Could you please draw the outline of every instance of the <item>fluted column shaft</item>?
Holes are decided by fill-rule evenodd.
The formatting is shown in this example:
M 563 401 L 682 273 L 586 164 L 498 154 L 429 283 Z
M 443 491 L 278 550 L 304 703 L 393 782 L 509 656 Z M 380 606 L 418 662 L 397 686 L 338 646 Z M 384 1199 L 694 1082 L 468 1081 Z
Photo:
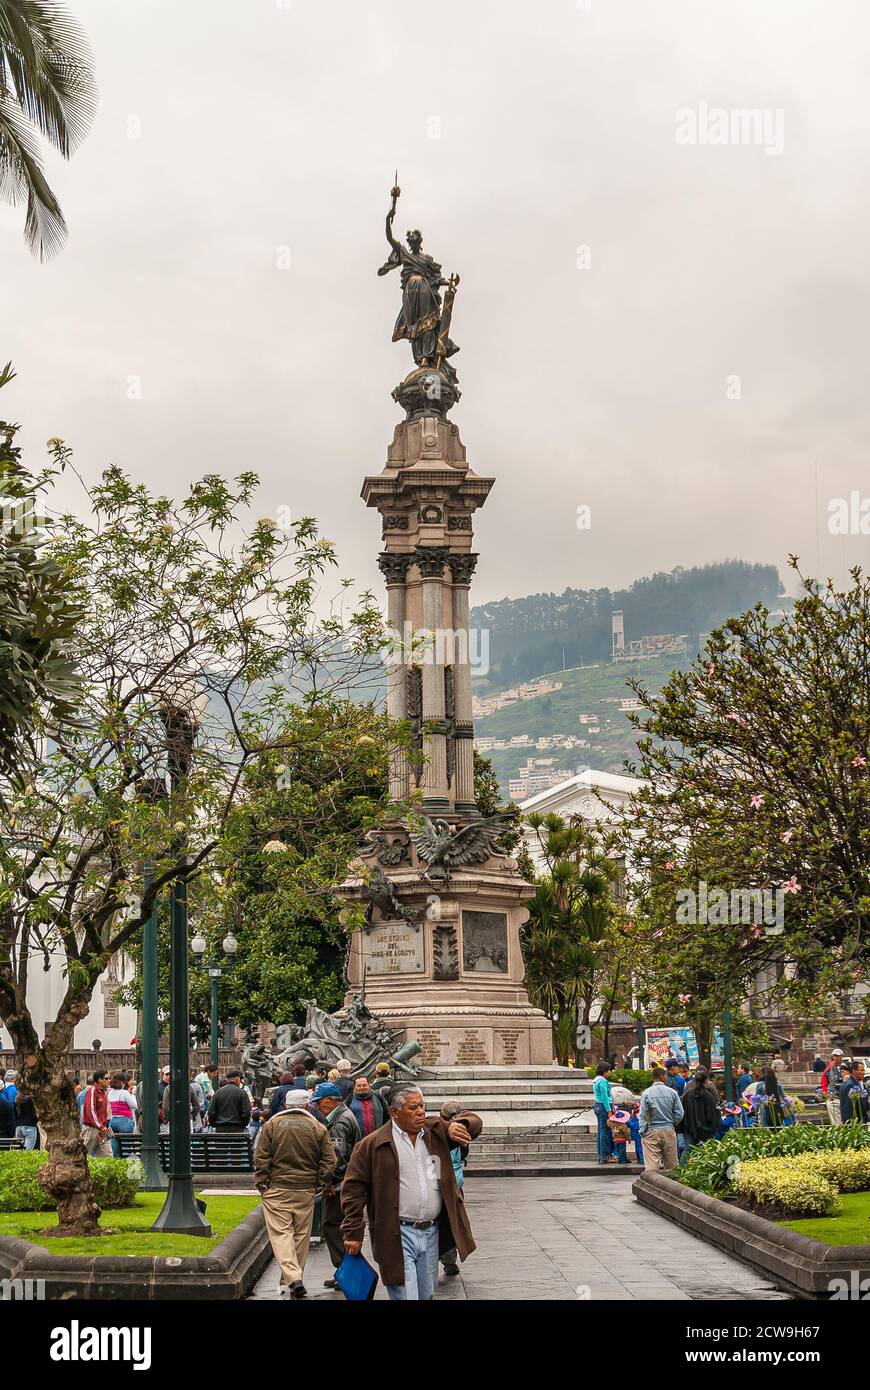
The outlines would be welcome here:
M 456 764 L 454 795 L 457 810 L 466 813 L 476 810 L 474 786 L 472 692 L 469 598 L 471 577 L 477 561 L 476 554 L 464 553 L 449 556 L 449 562 L 453 578 L 453 624 L 455 633 L 454 648 L 455 732 Z

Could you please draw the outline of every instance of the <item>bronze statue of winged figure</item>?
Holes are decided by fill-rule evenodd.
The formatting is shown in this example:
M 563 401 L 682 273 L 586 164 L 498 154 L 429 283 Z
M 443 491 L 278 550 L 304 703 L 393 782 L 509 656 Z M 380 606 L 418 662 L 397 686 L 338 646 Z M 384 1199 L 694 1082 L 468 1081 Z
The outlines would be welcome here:
M 498 814 L 469 823 L 454 831 L 445 819 L 424 820 L 422 829 L 412 837 L 418 857 L 426 866 L 425 877 L 432 883 L 445 883 L 454 868 L 473 863 L 481 864 L 499 851 L 493 849 L 494 842 L 507 828 L 508 821 L 504 815 Z

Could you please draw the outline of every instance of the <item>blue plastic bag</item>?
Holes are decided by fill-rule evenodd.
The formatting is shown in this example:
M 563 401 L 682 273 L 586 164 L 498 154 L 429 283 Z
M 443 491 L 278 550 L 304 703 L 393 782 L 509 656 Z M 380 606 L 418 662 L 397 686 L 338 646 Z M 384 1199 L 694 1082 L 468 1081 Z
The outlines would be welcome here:
M 336 1282 L 348 1301 L 369 1301 L 373 1299 L 378 1282 L 378 1274 L 363 1256 L 345 1253 L 334 1275 Z

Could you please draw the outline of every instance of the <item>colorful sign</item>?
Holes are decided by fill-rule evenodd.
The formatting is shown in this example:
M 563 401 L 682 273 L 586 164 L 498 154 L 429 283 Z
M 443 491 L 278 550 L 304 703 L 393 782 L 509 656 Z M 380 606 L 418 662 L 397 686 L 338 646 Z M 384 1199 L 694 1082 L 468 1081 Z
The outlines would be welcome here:
M 699 1065 L 699 1053 L 694 1029 L 687 1026 L 672 1026 L 672 1027 L 645 1029 L 647 1066 L 662 1065 L 670 1058 L 675 1058 L 681 1063 L 693 1068 Z M 711 1052 L 711 1064 L 713 1069 L 724 1069 L 724 1054 L 722 1034 L 719 1029 L 715 1030 Z

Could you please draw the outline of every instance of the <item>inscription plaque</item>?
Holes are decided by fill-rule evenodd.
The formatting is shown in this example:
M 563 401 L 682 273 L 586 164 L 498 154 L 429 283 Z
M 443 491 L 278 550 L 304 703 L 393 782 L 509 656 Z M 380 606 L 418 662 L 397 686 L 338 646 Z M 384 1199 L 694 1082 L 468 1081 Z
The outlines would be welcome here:
M 363 941 L 363 953 L 367 972 L 372 975 L 386 975 L 422 972 L 424 967 L 424 955 L 423 932 L 410 926 L 404 922 L 385 923 L 381 922 L 365 931 Z

